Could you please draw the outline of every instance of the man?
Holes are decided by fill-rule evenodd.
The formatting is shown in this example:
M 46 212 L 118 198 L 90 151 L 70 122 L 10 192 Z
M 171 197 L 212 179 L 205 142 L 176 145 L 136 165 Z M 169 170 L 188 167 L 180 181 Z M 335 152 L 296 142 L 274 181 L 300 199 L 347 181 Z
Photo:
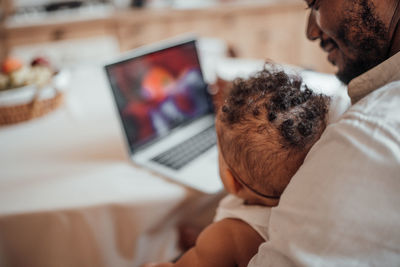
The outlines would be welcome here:
M 303 165 L 294 177 L 281 198 L 279 206 L 273 209 L 270 218 L 270 241 L 261 245 L 257 255 L 253 257 L 248 266 L 252 267 L 279 266 L 400 266 L 400 86 L 400 31 L 398 27 L 400 14 L 400 0 L 306 0 L 310 12 L 306 36 L 311 40 L 319 40 L 322 49 L 328 53 L 328 60 L 338 68 L 337 75 L 339 79 L 348 85 L 348 92 L 353 105 L 338 121 L 328 127 L 317 144 L 312 148 Z

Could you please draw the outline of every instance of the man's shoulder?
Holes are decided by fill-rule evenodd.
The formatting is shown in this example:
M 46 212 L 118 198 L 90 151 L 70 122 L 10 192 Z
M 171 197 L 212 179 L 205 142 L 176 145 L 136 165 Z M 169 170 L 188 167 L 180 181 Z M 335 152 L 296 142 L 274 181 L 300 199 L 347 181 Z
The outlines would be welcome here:
M 400 213 L 396 212 L 400 201 L 399 189 L 400 153 L 400 82 L 393 82 L 375 91 L 355 104 L 336 122 L 329 125 L 317 143 L 312 147 L 304 163 L 292 179 L 282 196 L 278 207 L 273 209 L 270 218 L 270 243 L 266 243 L 259 249 L 259 257 L 253 261 L 258 264 L 257 260 L 273 257 L 274 263 L 250 266 L 286 266 L 298 265 L 313 266 L 344 266 L 353 264 L 367 266 L 374 265 L 378 266 L 384 262 L 391 266 L 397 266 L 400 261 L 398 246 L 400 242 L 400 232 L 396 230 L 400 224 Z M 284 257 L 279 257 L 273 253 L 279 250 Z
M 307 157 L 305 164 L 312 158 L 316 159 L 305 165 L 314 165 L 321 166 L 325 161 L 330 165 L 337 165 L 341 170 L 345 170 L 342 174 L 357 176 L 372 167 L 376 169 L 383 168 L 390 162 L 394 164 L 400 161 L 400 154 L 393 154 L 393 149 L 400 150 L 400 81 L 395 81 L 384 85 L 357 102 L 346 111 L 337 122 L 328 126 L 318 142 L 312 149 Z M 337 170 L 330 175 L 335 176 L 339 175 L 340 171 Z M 350 155 L 347 162 L 341 161 Z M 359 169 L 356 165 L 363 166 L 363 169 Z M 354 173 L 349 173 L 349 169 L 353 169 Z M 376 157 L 380 154 L 381 161 Z M 365 165 L 369 162 L 369 166 Z
M 377 89 L 353 105 L 341 119 L 345 121 L 356 121 L 360 123 L 368 123 L 378 127 L 390 128 L 393 130 L 400 132 L 400 111 L 400 80 L 391 82 Z
M 369 109 L 376 106 L 378 107 L 383 106 L 381 105 L 386 106 L 386 103 L 391 103 L 399 101 L 400 97 L 400 80 L 396 80 L 386 84 L 376 89 L 371 93 L 369 94 L 353 105 L 353 108 L 357 108 L 356 109 L 361 107 L 365 109 L 366 106 Z

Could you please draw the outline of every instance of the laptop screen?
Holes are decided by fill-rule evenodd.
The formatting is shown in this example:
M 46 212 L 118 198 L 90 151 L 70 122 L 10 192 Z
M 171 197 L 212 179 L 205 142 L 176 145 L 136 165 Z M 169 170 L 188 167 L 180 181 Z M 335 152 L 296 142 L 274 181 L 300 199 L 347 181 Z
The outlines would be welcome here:
M 107 73 L 130 148 L 132 152 L 171 132 L 171 130 L 188 122 L 212 112 L 212 102 L 207 90 L 207 85 L 203 78 L 197 52 L 195 39 L 183 43 L 174 45 L 154 51 L 137 54 L 130 58 L 105 66 Z

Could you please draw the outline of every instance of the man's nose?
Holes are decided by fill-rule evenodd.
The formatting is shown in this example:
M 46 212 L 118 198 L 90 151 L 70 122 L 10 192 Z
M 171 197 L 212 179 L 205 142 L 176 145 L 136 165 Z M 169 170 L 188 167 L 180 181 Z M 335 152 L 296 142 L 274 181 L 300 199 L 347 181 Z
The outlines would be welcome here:
M 313 41 L 317 39 L 321 36 L 322 33 L 319 27 L 316 22 L 314 10 L 311 10 L 308 20 L 307 28 L 306 31 L 306 35 L 309 40 Z

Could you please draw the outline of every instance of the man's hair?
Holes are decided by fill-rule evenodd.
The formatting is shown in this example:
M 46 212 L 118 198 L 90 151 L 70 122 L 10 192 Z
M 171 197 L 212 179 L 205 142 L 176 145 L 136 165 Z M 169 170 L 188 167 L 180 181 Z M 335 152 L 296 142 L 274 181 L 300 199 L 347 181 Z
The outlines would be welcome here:
M 245 178 L 248 185 L 262 193 L 279 196 L 302 163 L 311 146 L 318 140 L 326 125 L 325 119 L 328 108 L 329 98 L 320 94 L 315 94 L 304 84 L 298 75 L 289 75 L 273 66 L 266 66 L 263 70 L 248 79 L 236 79 L 230 93 L 217 116 L 223 126 L 223 130 L 217 128 L 221 152 L 229 166 L 235 166 Z

